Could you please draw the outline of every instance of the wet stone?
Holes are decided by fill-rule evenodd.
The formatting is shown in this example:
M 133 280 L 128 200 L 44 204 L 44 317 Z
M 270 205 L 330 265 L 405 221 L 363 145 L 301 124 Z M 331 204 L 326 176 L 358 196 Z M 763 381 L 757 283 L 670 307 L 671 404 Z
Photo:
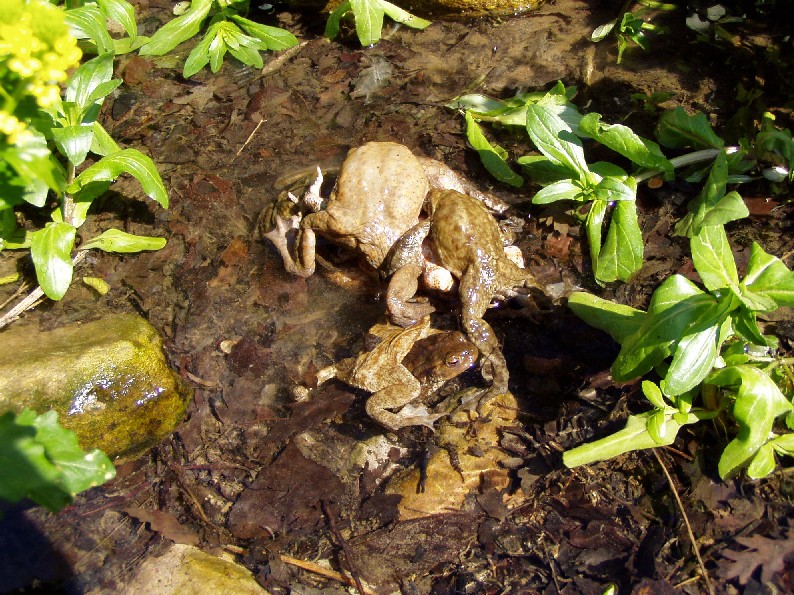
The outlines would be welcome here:
M 168 366 L 162 350 L 162 341 L 155 328 L 136 314 L 115 314 L 91 322 L 70 324 L 50 331 L 42 331 L 20 320 L 0 335 L 0 413 L 28 408 L 40 413 L 52 409 L 56 411 L 63 426 L 76 432 L 83 449 L 99 448 L 112 458 L 131 457 L 156 444 L 173 430 L 183 417 L 190 392 Z

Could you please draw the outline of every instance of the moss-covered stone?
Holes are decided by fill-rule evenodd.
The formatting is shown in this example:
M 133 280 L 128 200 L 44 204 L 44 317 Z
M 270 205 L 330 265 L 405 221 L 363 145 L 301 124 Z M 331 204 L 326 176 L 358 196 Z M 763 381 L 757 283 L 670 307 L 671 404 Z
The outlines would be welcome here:
M 96 321 L 67 325 L 51 331 L 41 331 L 30 325 L 17 323 L 0 334 L 0 413 L 30 408 L 39 413 L 54 408 L 63 426 L 76 432 L 82 449 L 99 448 L 112 458 L 131 457 L 154 445 L 171 432 L 182 418 L 191 392 L 170 369 L 163 354 L 161 338 L 153 326 L 137 315 L 115 314 Z

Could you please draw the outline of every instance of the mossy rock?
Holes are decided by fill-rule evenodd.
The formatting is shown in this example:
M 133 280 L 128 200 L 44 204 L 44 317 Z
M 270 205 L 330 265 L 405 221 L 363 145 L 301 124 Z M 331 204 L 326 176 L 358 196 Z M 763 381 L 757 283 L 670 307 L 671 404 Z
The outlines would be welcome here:
M 114 314 L 92 322 L 70 324 L 51 331 L 43 331 L 19 321 L 0 334 L 0 414 L 29 408 L 39 413 L 52 409 L 58 413 L 60 423 L 77 434 L 81 447 L 87 450 L 99 448 L 112 458 L 131 458 L 157 443 L 172 431 L 181 420 L 192 393 L 168 365 L 162 350 L 162 341 L 155 328 L 136 314 Z

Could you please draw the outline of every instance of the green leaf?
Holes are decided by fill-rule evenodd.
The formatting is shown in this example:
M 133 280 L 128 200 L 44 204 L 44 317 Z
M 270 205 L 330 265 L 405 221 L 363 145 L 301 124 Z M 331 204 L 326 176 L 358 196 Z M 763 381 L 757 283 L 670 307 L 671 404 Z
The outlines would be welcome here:
M 96 0 L 100 8 L 108 17 L 111 20 L 121 24 L 128 36 L 132 39 L 137 38 L 137 23 L 135 17 L 135 11 L 133 6 L 125 0 Z
M 638 415 L 631 415 L 627 420 L 626 426 L 620 431 L 599 440 L 579 446 L 563 453 L 563 463 L 570 468 L 610 459 L 627 452 L 651 448 L 658 446 L 671 444 L 682 426 L 698 422 L 697 414 L 689 414 L 684 424 L 679 423 L 671 414 L 665 414 L 663 425 L 659 423 L 659 432 L 660 442 L 654 439 L 648 431 L 648 419 L 657 414 L 655 410 Z
M 780 259 L 765 252 L 755 241 L 752 246 L 747 268 L 747 273 L 742 282 L 740 297 L 751 309 L 758 311 L 770 311 L 774 309 L 773 305 L 790 307 L 794 307 L 794 272 L 790 271 Z M 751 306 L 747 299 L 751 295 L 757 298 Z
M 140 236 L 131 234 L 115 229 L 111 229 L 104 232 L 98 236 L 87 241 L 79 247 L 80 250 L 97 249 L 107 252 L 126 253 L 135 253 L 148 250 L 158 250 L 166 245 L 166 239 L 160 237 Z
M 467 140 L 478 153 L 483 164 L 490 173 L 500 181 L 511 185 L 515 187 L 520 187 L 523 183 L 523 178 L 513 171 L 495 148 L 491 144 L 483 134 L 479 126 L 468 111 L 465 113 Z
M 339 34 L 341 29 L 340 24 L 341 20 L 347 13 L 351 12 L 351 5 L 350 0 L 345 0 L 332 11 L 327 20 L 324 34 L 327 38 L 332 39 L 336 38 Z
M 561 200 L 568 200 L 579 201 L 583 198 L 581 186 L 577 183 L 569 179 L 565 179 L 548 185 L 544 187 L 536 193 L 532 200 L 532 204 L 547 204 Z
M 62 165 L 54 158 L 43 134 L 32 129 L 30 136 L 19 142 L 13 147 L 9 147 L 0 153 L 3 159 L 15 172 L 26 187 L 34 186 L 34 191 L 24 198 L 36 206 L 43 206 L 46 195 L 40 192 L 40 183 L 44 182 L 49 188 L 61 194 L 66 186 L 65 179 L 66 175 Z
M 643 260 L 643 241 L 637 218 L 636 205 L 635 201 L 618 201 L 614 207 L 606 239 L 598 257 L 595 275 L 598 280 L 605 282 L 609 282 L 617 280 L 627 281 L 641 268 Z
M 76 233 L 75 227 L 63 222 L 50 222 L 42 229 L 30 234 L 31 238 L 30 250 L 37 276 L 38 282 L 44 292 L 50 299 L 57 300 L 61 299 L 67 290 L 71 282 L 73 270 L 71 255 Z
M 95 103 L 103 98 L 121 84 L 121 80 L 111 80 L 113 76 L 113 63 L 114 55 L 111 51 L 94 58 L 82 64 L 75 71 L 70 79 L 65 92 L 65 101 L 76 103 L 80 114 L 80 121 L 71 124 L 81 124 L 88 109 Z
M 679 149 L 689 147 L 698 149 L 719 148 L 724 147 L 724 141 L 714 133 L 705 115 L 700 112 L 690 116 L 681 106 L 677 108 L 663 112 L 657 125 L 656 136 L 660 144 L 666 147 Z
M 376 44 L 380 39 L 383 22 L 384 12 L 380 2 L 376 0 L 350 0 L 351 9 L 354 15 L 356 30 L 358 38 L 362 46 L 367 47 Z
M 578 177 L 583 178 L 589 172 L 580 141 L 573 133 L 570 127 L 549 108 L 538 103 L 527 106 L 527 114 L 526 129 L 532 141 L 543 154 L 554 163 L 567 168 L 576 173 Z
M 26 409 L 16 415 L 10 412 L 0 416 L 0 498 L 13 502 L 27 497 L 55 512 L 72 502 L 74 495 L 91 487 L 102 484 L 115 476 L 115 470 L 109 459 L 100 451 L 96 450 L 86 453 L 80 447 L 74 432 L 62 428 L 57 421 L 57 414 L 52 411 L 37 417 L 34 412 Z
M 701 228 L 699 232 L 692 238 L 690 243 L 694 265 L 704 284 L 711 293 L 720 293 L 720 290 L 730 289 L 738 295 L 738 274 L 732 252 L 723 226 L 707 226 Z
M 756 345 L 767 345 L 767 340 L 765 339 L 757 325 L 755 313 L 745 306 L 741 306 L 731 313 L 732 322 L 735 332 L 747 342 Z
M 208 16 L 213 4 L 213 0 L 193 0 L 190 9 L 183 14 L 170 21 L 160 28 L 139 51 L 139 55 L 164 55 L 181 43 L 191 38 L 199 33 L 201 25 Z
M 86 4 L 79 7 L 67 10 L 65 16 L 65 20 L 71 31 L 74 36 L 79 39 L 89 39 L 96 47 L 97 54 L 103 54 L 114 51 L 114 47 L 113 40 L 110 35 L 107 28 L 105 15 L 96 4 Z
M 711 315 L 720 308 L 714 298 L 698 289 L 695 285 L 680 275 L 674 275 L 663 282 L 653 294 L 648 314 L 644 318 L 642 326 L 633 334 L 623 341 L 621 351 L 612 366 L 612 377 L 618 381 L 627 381 L 643 375 L 656 366 L 672 353 L 679 340 L 689 334 L 700 331 L 709 326 Z
M 153 160 L 136 149 L 124 149 L 115 153 L 105 156 L 99 161 L 82 172 L 68 188 L 69 192 L 76 193 L 84 186 L 92 182 L 105 181 L 113 181 L 123 173 L 129 173 L 139 181 L 145 193 L 163 207 L 168 208 L 168 195 Z
M 759 448 L 755 455 L 752 459 L 747 469 L 747 475 L 752 479 L 757 479 L 765 477 L 771 473 L 776 468 L 776 461 L 774 455 L 774 449 L 772 445 L 768 443 Z
M 794 433 L 789 433 L 776 437 L 771 443 L 772 447 L 778 452 L 783 455 L 790 456 L 794 456 Z
M 277 51 L 287 49 L 297 45 L 298 39 L 290 32 L 280 28 L 263 25 L 237 15 L 232 15 L 231 19 L 242 27 L 246 32 L 259 40 L 264 45 L 264 49 Z
M 713 324 L 704 329 L 684 337 L 678 342 L 672 361 L 665 377 L 665 390 L 667 394 L 674 396 L 684 393 L 699 385 L 713 368 L 718 354 L 719 320 L 715 320 Z
M 218 28 L 214 25 L 209 28 L 207 33 L 197 44 L 190 53 L 184 64 L 183 71 L 183 77 L 187 79 L 197 73 L 209 63 L 210 59 L 209 51 L 210 45 L 215 38 L 215 33 Z
M 719 151 L 711 167 L 708 178 L 698 197 L 687 204 L 688 214 L 675 226 L 675 235 L 683 235 L 691 238 L 699 232 L 704 225 L 722 225 L 749 215 L 749 211 L 738 193 L 732 192 L 726 195 L 725 193 L 728 176 L 728 165 L 727 156 L 724 151 Z
M 585 221 L 585 227 L 588 239 L 588 243 L 593 270 L 597 272 L 598 266 L 598 261 L 600 254 L 601 248 L 602 228 L 608 205 L 607 201 L 597 200 L 592 202 Z
M 60 152 L 75 166 L 82 164 L 91 148 L 94 134 L 91 126 L 77 125 L 79 126 L 69 126 L 62 128 L 53 128 L 52 131 L 53 138 Z
M 665 410 L 667 407 L 662 393 L 658 386 L 653 382 L 645 380 L 641 384 L 642 392 L 655 408 L 659 410 Z
M 547 185 L 570 178 L 572 172 L 567 168 L 556 164 L 544 156 L 540 155 L 526 155 L 518 158 L 516 161 L 521 167 L 524 173 L 534 182 L 541 185 Z
M 393 4 L 384 0 L 379 0 L 382 9 L 386 15 L 396 22 L 400 23 L 412 28 L 421 29 L 428 27 L 431 23 L 430 21 L 420 18 Z
M 119 146 L 112 138 L 102 125 L 97 122 L 92 122 L 93 136 L 92 144 L 90 150 L 97 155 L 104 156 L 120 150 Z
M 590 325 L 607 333 L 618 343 L 622 343 L 640 329 L 646 316 L 645 312 L 626 305 L 618 304 L 584 292 L 574 292 L 568 298 L 568 307 L 580 318 Z
M 739 425 L 739 433 L 724 449 L 718 465 L 719 476 L 724 479 L 736 475 L 768 440 L 776 417 L 791 412 L 792 406 L 771 378 L 759 369 L 749 365 L 741 365 L 723 368 L 717 371 L 708 378 L 707 383 L 730 388 L 736 391 L 736 398 L 733 408 L 733 416 Z
M 671 176 L 673 172 L 673 165 L 664 155 L 658 145 L 654 142 L 636 135 L 629 127 L 621 125 L 609 125 L 600 122 L 601 114 L 591 113 L 584 116 L 579 123 L 579 128 L 595 140 L 601 143 L 639 165 L 643 167 L 660 170 Z

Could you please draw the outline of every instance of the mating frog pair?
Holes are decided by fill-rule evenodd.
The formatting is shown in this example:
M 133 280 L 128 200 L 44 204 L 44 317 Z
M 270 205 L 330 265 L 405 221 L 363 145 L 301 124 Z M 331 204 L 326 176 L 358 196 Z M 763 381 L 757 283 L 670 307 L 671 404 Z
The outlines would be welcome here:
M 532 275 L 507 257 L 498 224 L 492 213 L 504 213 L 507 205 L 475 188 L 470 182 L 440 162 L 415 156 L 404 145 L 388 142 L 371 142 L 350 151 L 343 164 L 329 198 L 325 201 L 319 194 L 320 179 L 314 183 L 305 196 L 286 209 L 277 205 L 272 218 L 273 229 L 263 234 L 278 250 L 289 273 L 307 277 L 315 271 L 317 233 L 335 243 L 359 251 L 368 263 L 388 278 L 387 303 L 391 319 L 400 326 L 410 327 L 434 311 L 430 302 L 416 296 L 419 280 L 430 271 L 444 270 L 457 280 L 463 328 L 484 359 L 483 370 L 492 380 L 492 386 L 479 398 L 482 402 L 507 391 L 508 371 L 497 338 L 483 316 L 494 297 L 511 295 L 516 287 L 541 288 Z M 289 235 L 294 231 L 294 257 L 290 250 Z

